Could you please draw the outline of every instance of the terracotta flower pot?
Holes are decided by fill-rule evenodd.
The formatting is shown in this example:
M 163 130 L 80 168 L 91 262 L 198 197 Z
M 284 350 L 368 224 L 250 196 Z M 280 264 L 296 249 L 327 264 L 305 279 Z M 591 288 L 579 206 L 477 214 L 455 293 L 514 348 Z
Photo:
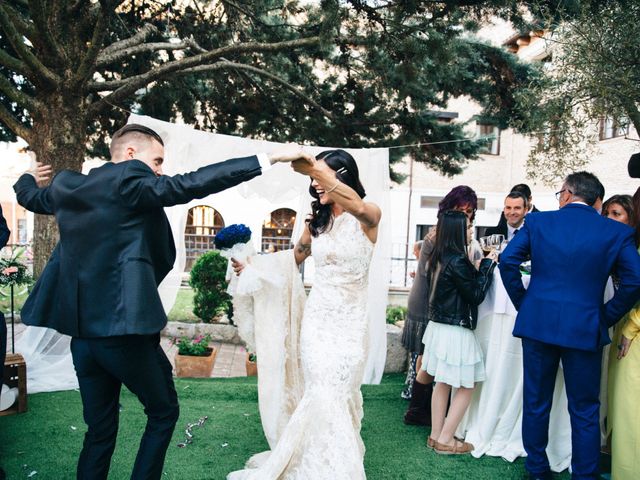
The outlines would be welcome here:
M 249 358 L 250 354 L 248 353 L 247 352 L 245 363 L 247 376 L 257 376 L 257 364 L 255 361 L 251 361 Z
M 193 356 L 176 354 L 175 360 L 176 377 L 187 377 L 208 378 L 210 377 L 214 367 L 217 350 L 213 347 L 207 347 L 208 355 L 202 356 Z

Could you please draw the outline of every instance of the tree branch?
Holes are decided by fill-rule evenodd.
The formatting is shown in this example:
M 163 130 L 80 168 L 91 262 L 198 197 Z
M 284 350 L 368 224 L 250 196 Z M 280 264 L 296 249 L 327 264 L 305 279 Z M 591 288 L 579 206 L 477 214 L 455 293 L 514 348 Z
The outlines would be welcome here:
M 133 36 L 123 40 L 114 43 L 104 48 L 98 58 L 111 55 L 120 50 L 132 47 L 142 43 L 151 35 L 155 33 L 159 33 L 158 29 L 153 25 L 148 23 L 143 25 L 141 29 Z
M 18 74 L 27 75 L 29 71 L 26 65 L 20 60 L 10 55 L 4 50 L 0 49 L 0 65 L 4 66 Z
M 103 51 L 98 57 L 96 65 L 98 67 L 114 63 L 124 58 L 130 57 L 137 54 L 146 52 L 178 50 L 183 50 L 188 48 L 192 48 L 197 51 L 204 52 L 205 50 L 197 44 L 193 38 L 189 38 L 177 43 L 163 42 L 151 43 L 147 43 L 123 49 L 106 56 Z
M 33 82 L 37 84 L 37 79 L 42 79 L 49 86 L 54 86 L 60 83 L 60 79 L 44 65 L 40 61 L 29 49 L 24 42 L 20 33 L 15 28 L 11 22 L 10 15 L 7 13 L 6 4 L 0 3 L 0 27 L 5 33 L 8 40 L 16 52 L 22 59 L 28 67 L 37 77 L 32 77 Z
M 41 47 L 57 60 L 60 61 L 64 58 L 64 53 L 54 37 L 51 33 L 49 16 L 53 13 L 46 8 L 45 2 L 37 2 L 31 1 L 29 10 L 32 23 L 33 35 L 24 34 L 31 40 L 33 45 Z
M 73 82 L 78 86 L 85 81 L 91 74 L 95 70 L 96 60 L 100 53 L 108 25 L 108 2 L 101 1 L 101 9 L 95 24 L 90 44 L 88 49 L 77 71 L 73 77 Z
M 82 7 L 89 3 L 90 0 L 76 0 L 75 2 L 67 7 L 67 14 L 71 17 L 75 15 L 80 11 Z
M 277 83 L 285 88 L 322 113 L 326 117 L 335 122 L 337 120 L 334 114 L 323 107 L 298 88 L 279 77 L 262 69 L 249 65 L 227 61 L 223 61 L 212 65 L 203 65 L 185 70 L 179 73 L 181 74 L 198 73 L 218 69 L 235 69 L 248 71 L 269 79 Z M 208 68 L 216 66 L 218 68 Z
M 228 61 L 222 61 L 207 65 L 202 65 L 182 70 L 175 73 L 180 75 L 225 69 L 232 69 L 249 71 L 270 79 L 290 91 L 305 102 L 315 108 L 332 121 L 337 122 L 335 115 L 331 112 L 327 110 L 299 89 L 277 76 L 256 67 Z M 104 97 L 89 108 L 93 116 L 109 106 L 116 106 L 117 103 L 124 99 L 137 90 L 139 86 L 133 86 L 125 85 L 116 90 L 111 94 Z
M 26 37 L 33 41 L 38 35 L 36 29 L 33 24 L 26 21 L 19 12 L 15 10 L 12 6 L 6 4 L 7 14 L 11 21 L 17 30 L 19 32 Z
M 112 91 L 126 88 L 132 92 L 152 82 L 163 78 L 170 74 L 201 65 L 231 53 L 262 52 L 272 52 L 309 46 L 319 44 L 320 38 L 316 36 L 296 40 L 273 43 L 261 43 L 249 42 L 223 47 L 190 57 L 166 63 L 155 69 L 136 76 L 121 80 L 102 82 L 93 82 L 88 84 L 88 90 L 91 92 Z
M 14 115 L 1 104 L 0 105 L 0 121 L 6 126 L 14 133 L 25 140 L 27 143 L 31 144 L 33 140 L 32 135 L 33 132 L 31 128 L 25 126 L 16 119 Z
M 0 76 L 0 91 L 10 100 L 16 103 L 21 107 L 27 110 L 32 114 L 41 108 L 41 104 L 36 100 L 18 89 L 7 80 L 4 76 Z

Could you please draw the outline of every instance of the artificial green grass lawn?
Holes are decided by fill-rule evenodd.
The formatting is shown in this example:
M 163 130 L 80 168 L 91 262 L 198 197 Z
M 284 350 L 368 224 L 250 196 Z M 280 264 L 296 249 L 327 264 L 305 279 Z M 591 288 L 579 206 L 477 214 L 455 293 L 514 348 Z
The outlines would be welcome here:
M 226 379 L 175 379 L 181 407 L 181 415 L 167 454 L 163 478 L 181 480 L 224 479 L 227 473 L 240 468 L 251 455 L 267 448 L 258 415 L 256 381 L 252 378 Z M 408 403 L 399 397 L 404 375 L 386 375 L 381 385 L 363 387 L 365 413 L 362 434 L 366 447 L 365 468 L 369 480 L 395 479 L 399 480 L 424 479 L 521 479 L 525 473 L 522 459 L 510 464 L 499 458 L 485 457 L 478 459 L 468 456 L 439 456 L 425 447 L 427 432 L 426 428 L 405 426 L 401 419 Z M 30 478 L 58 480 L 75 478 L 75 468 L 85 429 L 82 417 L 79 391 L 30 394 L 28 413 L 0 418 L 0 462 L 11 480 L 25 478 L 34 470 L 38 473 Z M 137 398 L 123 388 L 119 436 L 111 467 L 110 479 L 128 479 L 130 474 L 146 419 Z M 210 417 L 203 427 L 193 427 L 194 441 L 184 449 L 175 445 L 184 439 L 185 425 L 205 415 Z M 565 472 L 556 479 L 569 479 Z
M 190 288 L 179 288 L 174 305 L 168 315 L 168 321 L 175 321 L 193 323 L 202 322 L 193 312 L 193 303 L 194 291 Z

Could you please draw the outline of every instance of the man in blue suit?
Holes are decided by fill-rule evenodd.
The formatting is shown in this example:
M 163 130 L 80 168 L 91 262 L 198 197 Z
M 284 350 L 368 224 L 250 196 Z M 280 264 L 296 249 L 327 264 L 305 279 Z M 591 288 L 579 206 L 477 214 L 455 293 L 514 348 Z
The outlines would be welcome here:
M 586 172 L 578 172 L 568 176 L 557 195 L 561 210 L 529 214 L 523 228 L 511 241 L 500 259 L 500 271 L 503 283 L 518 313 L 513 335 L 522 338 L 524 377 L 522 436 L 527 456 L 525 466 L 531 478 L 551 479 L 549 463 L 545 451 L 548 441 L 549 418 L 557 369 L 562 360 L 572 432 L 572 479 L 598 479 L 600 436 L 599 425 L 599 394 L 602 347 L 610 342 L 608 331 L 633 305 L 640 295 L 640 259 L 633 240 L 633 230 L 627 226 L 600 216 L 593 206 L 603 191 L 602 185 L 594 175 Z M 621 284 L 614 297 L 603 306 L 603 296 L 608 277 L 614 271 Z M 519 267 L 528 255 L 531 259 L 531 281 L 528 290 L 523 287 Z
M 24 174 L 14 186 L 18 202 L 35 213 L 55 215 L 60 233 L 60 241 L 21 311 L 24 324 L 49 327 L 72 337 L 71 350 L 83 404 L 83 415 L 88 427 L 77 469 L 77 478 L 85 480 L 106 479 L 117 436 L 120 389 L 123 384 L 136 395 L 145 408 L 147 423 L 133 468 L 131 479 L 161 479 L 165 456 L 179 413 L 171 366 L 160 345 L 160 332 L 167 322 L 157 287 L 172 268 L 176 255 L 172 233 L 163 208 L 205 197 L 256 177 L 276 161 L 314 160 L 298 147 L 289 148 L 275 154 L 233 159 L 203 167 L 194 172 L 171 177 L 162 175 L 164 142 L 155 131 L 141 125 L 129 124 L 115 133 L 110 147 L 112 161 L 86 174 L 65 170 L 57 174 L 48 187 L 39 188 L 33 175 Z

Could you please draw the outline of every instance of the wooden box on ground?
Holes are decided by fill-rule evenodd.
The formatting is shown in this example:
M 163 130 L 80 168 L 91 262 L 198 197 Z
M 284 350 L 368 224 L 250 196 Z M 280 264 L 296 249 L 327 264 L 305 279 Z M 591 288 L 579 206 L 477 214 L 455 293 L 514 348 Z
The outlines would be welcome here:
M 6 410 L 0 412 L 0 416 L 10 415 L 17 413 L 22 413 L 27 411 L 27 387 L 26 364 L 22 355 L 18 354 L 7 353 L 6 359 L 4 365 L 4 369 L 3 380 L 5 384 L 11 388 L 18 387 L 18 397 L 14 405 Z

